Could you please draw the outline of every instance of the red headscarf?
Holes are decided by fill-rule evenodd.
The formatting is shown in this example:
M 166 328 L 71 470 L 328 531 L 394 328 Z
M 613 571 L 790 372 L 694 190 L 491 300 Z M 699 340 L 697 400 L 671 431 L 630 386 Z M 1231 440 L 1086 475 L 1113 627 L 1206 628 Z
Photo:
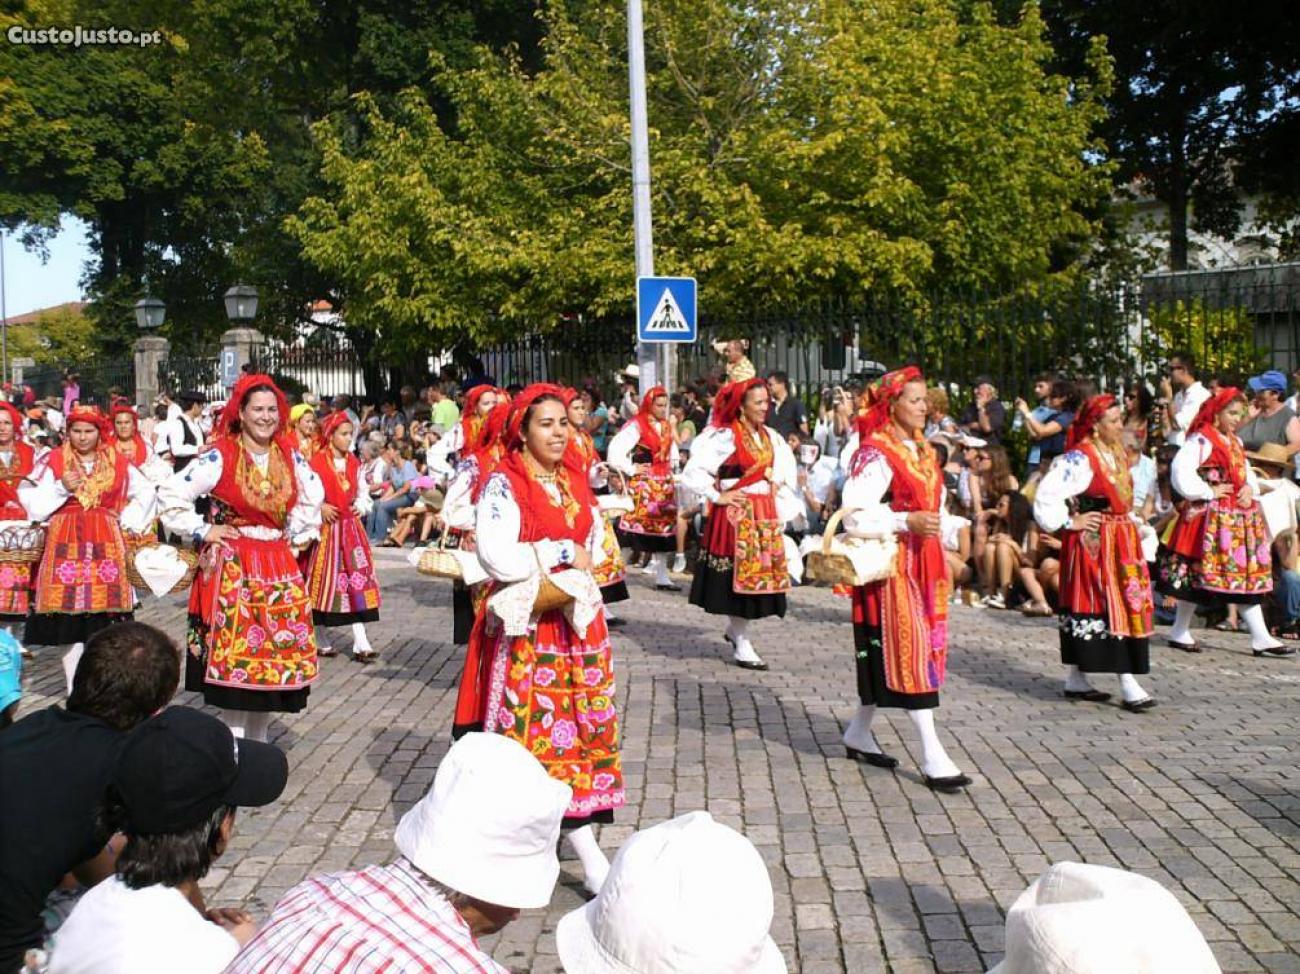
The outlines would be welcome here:
M 111 440 L 116 449 L 119 439 L 116 434 L 115 422 L 118 415 L 123 414 L 128 415 L 132 418 L 133 426 L 131 439 L 134 445 L 134 451 L 130 459 L 133 465 L 138 466 L 146 461 L 147 455 L 145 442 L 139 431 L 139 424 L 137 410 L 125 400 L 120 400 L 111 407 L 111 417 L 114 427 L 112 431 Z
M 553 397 L 563 403 L 564 390 L 555 384 L 538 383 L 525 388 L 510 404 L 505 437 L 506 454 L 499 466 L 510 479 L 523 517 L 523 529 L 526 534 L 535 534 L 543 523 L 550 523 L 552 530 L 559 524 L 554 521 L 554 501 L 532 474 L 524 457 L 523 422 L 528 409 L 541 399 Z M 590 506 L 594 503 L 587 480 L 561 462 L 556 468 L 557 485 L 563 499 L 562 507 L 567 517 L 573 518 L 581 536 L 591 524 Z
M 25 427 L 25 421 L 19 410 L 9 402 L 0 401 L 0 409 L 6 412 L 10 415 L 14 429 L 14 437 L 15 443 L 22 440 Z
M 1069 428 L 1066 441 L 1066 449 L 1071 450 L 1091 436 L 1101 418 L 1112 408 L 1118 404 L 1115 397 L 1109 393 L 1090 397 L 1078 412 Z
M 507 421 L 511 411 L 510 403 L 503 399 L 494 406 L 485 419 L 473 444 L 468 445 L 464 452 L 465 456 L 473 457 L 478 467 L 478 475 L 476 483 L 471 493 L 471 500 L 477 502 L 490 474 L 495 470 L 505 452 L 505 444 L 504 440 Z
M 765 386 L 765 380 L 756 377 L 745 381 L 729 383 L 719 390 L 714 400 L 711 422 L 712 427 L 729 428 L 739 418 L 744 399 L 750 389 L 760 386 Z
M 342 425 L 353 423 L 345 410 L 340 410 L 330 414 L 321 424 L 318 432 L 318 436 L 321 448 L 329 447 L 332 434 Z
M 653 415 L 653 405 L 657 399 L 668 395 L 665 387 L 658 385 L 651 388 L 642 399 L 635 421 L 639 429 L 639 442 L 651 455 L 653 472 L 660 475 L 670 472 L 668 467 L 673 440 L 670 431 L 671 418 L 656 420 Z M 654 428 L 656 422 L 662 423 L 662 433 Z
M 547 383 L 536 383 L 527 387 L 510 403 L 505 435 L 505 443 L 507 450 L 523 449 L 523 422 L 528 409 L 537 401 L 546 397 L 553 397 L 564 403 L 564 389 L 558 385 Z
M 1207 427 L 1212 429 L 1217 415 L 1242 396 L 1241 391 L 1235 387 L 1228 386 L 1221 388 L 1202 404 L 1188 430 L 1188 434 L 1203 432 Z
M 237 439 L 240 410 L 245 398 L 258 388 L 273 392 L 277 403 L 279 419 L 274 438 L 275 443 L 281 448 L 292 469 L 293 448 L 286 440 L 285 436 L 289 421 L 290 407 L 284 394 L 267 374 L 249 373 L 241 376 L 234 386 L 228 399 L 214 426 L 214 436 Z
M 870 436 L 887 425 L 890 419 L 890 410 L 893 404 L 899 397 L 907 384 L 924 380 L 921 371 L 915 366 L 907 366 L 887 373 L 866 390 L 864 405 L 858 414 L 857 425 L 860 441 L 864 441 Z
M 464 407 L 459 424 L 462 430 L 462 450 L 467 448 L 476 439 L 482 423 L 478 415 L 478 405 L 483 395 L 490 393 L 500 395 L 500 391 L 490 384 L 485 383 L 471 388 L 466 396 Z
M 100 434 L 99 448 L 106 448 L 110 446 L 110 440 L 113 434 L 111 421 L 96 407 L 83 405 L 71 410 L 65 418 L 65 428 L 70 431 L 72 425 L 76 423 L 85 423 L 95 426 Z

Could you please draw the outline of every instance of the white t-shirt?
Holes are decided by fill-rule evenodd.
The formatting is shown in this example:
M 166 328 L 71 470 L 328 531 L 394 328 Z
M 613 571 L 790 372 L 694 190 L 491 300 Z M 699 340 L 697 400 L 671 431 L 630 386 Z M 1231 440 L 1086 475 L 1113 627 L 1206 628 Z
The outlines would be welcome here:
M 202 917 L 178 889 L 157 885 L 133 891 L 115 876 L 95 886 L 82 897 L 56 936 L 48 974 L 205 974 L 220 974 L 240 951 L 237 941 L 222 928 Z
M 1133 486 L 1133 510 L 1140 510 L 1147 498 L 1156 489 L 1157 475 L 1157 469 L 1155 460 L 1148 456 L 1142 455 L 1130 470 Z

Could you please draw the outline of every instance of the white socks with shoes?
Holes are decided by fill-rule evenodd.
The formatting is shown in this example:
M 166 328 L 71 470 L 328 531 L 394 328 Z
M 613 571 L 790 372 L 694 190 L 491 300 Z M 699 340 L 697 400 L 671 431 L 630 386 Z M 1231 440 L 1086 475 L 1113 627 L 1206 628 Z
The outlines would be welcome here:
M 584 886 L 593 895 L 597 895 L 604 883 L 610 868 L 610 862 L 598 845 L 592 825 L 587 825 L 567 833 L 569 841 L 582 866 L 584 874 Z
M 1065 692 L 1085 692 L 1095 689 L 1076 665 L 1069 665 L 1067 668 L 1067 673 L 1064 685 Z
M 1262 606 L 1257 604 L 1240 608 L 1240 616 L 1250 633 L 1252 650 L 1261 650 L 1277 648 L 1283 644 L 1272 636 L 1268 629 L 1264 618 Z
M 932 778 L 944 778 L 960 775 L 960 770 L 948 755 L 939 738 L 934 724 L 934 713 L 931 708 L 921 710 L 909 710 L 908 713 L 921 739 L 922 751 L 922 770 L 925 775 Z
M 749 620 L 738 617 L 729 617 L 729 623 L 726 633 L 733 643 L 734 649 L 734 660 L 739 661 L 757 663 L 761 663 L 762 659 L 755 650 L 746 633 L 749 625 Z
M 1123 700 L 1128 703 L 1134 703 L 1148 698 L 1150 694 L 1141 686 L 1132 674 L 1119 674 L 1118 676 Z
M 84 652 L 84 643 L 78 642 L 73 644 L 69 650 L 62 658 L 62 664 L 65 676 L 67 696 L 71 695 L 77 666 Z
M 877 741 L 871 729 L 876 709 L 875 705 L 860 705 L 852 720 L 846 729 L 843 736 L 843 743 L 848 748 L 865 753 L 876 754 L 882 753 Z
M 369 641 L 364 623 L 357 622 L 352 624 L 353 642 L 353 654 L 359 656 L 370 655 L 374 653 Z
M 1176 601 L 1175 619 L 1168 638 L 1175 642 L 1189 644 L 1195 642 L 1191 632 L 1191 626 L 1195 616 L 1196 605 L 1190 602 L 1180 600 Z
M 663 586 L 670 586 L 673 584 L 669 575 L 668 566 L 668 555 L 665 553 L 658 553 L 653 556 L 652 564 L 654 565 L 656 585 Z
M 228 709 L 222 709 L 222 718 L 237 739 L 244 739 L 263 742 L 267 741 L 272 714 L 268 712 L 256 712 Z

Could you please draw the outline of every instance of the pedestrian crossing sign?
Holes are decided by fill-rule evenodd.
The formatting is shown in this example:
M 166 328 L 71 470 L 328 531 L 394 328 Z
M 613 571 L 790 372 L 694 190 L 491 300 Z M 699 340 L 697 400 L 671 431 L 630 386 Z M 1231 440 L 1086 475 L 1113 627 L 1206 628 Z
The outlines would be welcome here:
M 637 297 L 638 341 L 649 343 L 653 342 L 690 343 L 697 339 L 696 279 L 687 277 L 639 277 L 637 281 Z

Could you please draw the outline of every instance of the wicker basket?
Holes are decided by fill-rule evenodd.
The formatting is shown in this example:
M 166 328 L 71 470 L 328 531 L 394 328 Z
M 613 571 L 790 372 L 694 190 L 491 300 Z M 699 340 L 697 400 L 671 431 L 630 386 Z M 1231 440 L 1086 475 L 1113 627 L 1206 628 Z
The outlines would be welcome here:
M 21 527 L 13 527 L 0 531 L 0 564 L 33 564 L 39 562 L 42 556 L 45 542 L 45 528 L 35 525 Z
M 539 614 L 549 611 L 562 608 L 574 601 L 574 597 L 560 588 L 551 580 L 547 571 L 541 564 L 540 557 L 534 548 L 534 553 L 541 571 L 541 580 L 533 605 L 533 614 Z
M 198 554 L 189 549 L 154 542 L 135 546 L 128 546 L 126 561 L 126 576 L 131 585 L 138 590 L 150 590 L 148 583 L 139 573 L 135 564 L 135 558 L 139 552 L 153 548 L 172 547 L 181 561 L 187 565 L 185 574 L 173 585 L 168 594 L 175 594 L 188 590 L 193 582 L 198 570 L 199 560 Z
M 418 572 L 429 576 L 459 580 L 463 578 L 463 571 L 459 563 L 447 546 L 449 527 L 445 525 L 437 545 L 426 547 L 421 554 L 417 567 Z
M 848 509 L 841 508 L 831 516 L 823 533 L 822 550 L 811 552 L 806 559 L 805 572 L 807 579 L 818 585 L 832 586 L 839 585 L 860 586 L 883 580 L 893 575 L 897 564 L 898 546 L 895 538 L 881 539 L 867 539 L 849 538 L 843 541 L 836 539 L 835 532 Z M 861 574 L 845 550 L 851 546 L 859 552 L 867 552 L 865 559 L 870 566 Z

